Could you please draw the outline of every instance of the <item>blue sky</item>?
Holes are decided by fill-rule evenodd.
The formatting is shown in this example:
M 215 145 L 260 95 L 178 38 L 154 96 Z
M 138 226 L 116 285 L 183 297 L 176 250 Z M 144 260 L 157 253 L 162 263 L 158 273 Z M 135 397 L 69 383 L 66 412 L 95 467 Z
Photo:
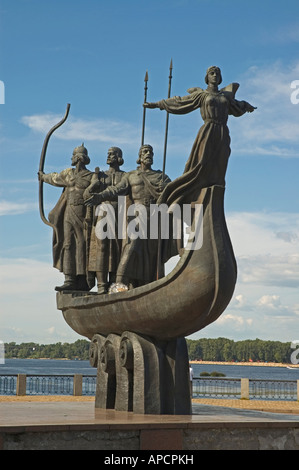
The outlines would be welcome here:
M 299 305 L 298 291 L 299 283 L 299 105 L 291 102 L 291 83 L 299 78 L 299 5 L 297 0 L 280 1 L 206 0 L 50 0 L 0 0 L 0 79 L 5 85 L 5 104 L 0 104 L 0 241 L 1 284 L 0 341 L 35 341 L 40 343 L 71 342 L 79 338 L 66 324 L 56 306 L 54 286 L 62 282 L 62 275 L 52 267 L 51 243 L 52 231 L 39 219 L 37 174 L 42 145 L 47 132 L 64 114 L 67 103 L 71 104 L 69 119 L 50 139 L 44 171 L 60 171 L 69 166 L 73 148 L 84 142 L 91 158 L 90 170 L 97 166 L 106 169 L 107 148 L 114 145 L 122 148 L 125 161 L 123 170 L 134 170 L 141 137 L 143 91 L 145 71 L 149 73 L 148 100 L 155 101 L 167 97 L 170 58 L 173 62 L 172 95 L 184 95 L 191 86 L 205 87 L 204 79 L 206 68 L 217 64 L 222 70 L 223 86 L 233 82 L 241 83 L 236 98 L 245 100 L 258 107 L 254 113 L 229 120 L 232 150 L 226 180 L 225 211 L 239 271 L 235 294 L 229 306 L 218 321 L 191 337 L 227 337 L 235 340 L 260 338 L 287 342 L 298 339 Z M 200 111 L 183 116 L 170 115 L 166 171 L 172 179 L 181 174 L 197 132 L 202 123 Z M 157 110 L 147 110 L 145 140 L 154 146 L 154 168 L 162 168 L 165 121 L 165 114 Z M 59 199 L 60 189 L 47 186 L 44 195 L 47 213 Z

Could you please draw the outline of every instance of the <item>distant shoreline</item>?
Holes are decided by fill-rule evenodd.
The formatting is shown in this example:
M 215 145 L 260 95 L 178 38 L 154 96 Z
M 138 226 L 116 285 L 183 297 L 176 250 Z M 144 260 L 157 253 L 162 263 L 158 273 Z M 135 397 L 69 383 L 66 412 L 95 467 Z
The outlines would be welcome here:
M 232 366 L 236 365 L 241 366 L 258 366 L 277 367 L 281 367 L 295 369 L 299 368 L 299 364 L 286 363 L 264 362 L 236 362 L 214 361 L 206 361 L 190 360 L 189 362 L 190 364 L 205 365 L 227 365 Z M 23 359 L 28 360 L 32 359 L 45 360 L 51 360 L 80 361 L 83 359 L 55 358 L 31 358 L 33 357 L 25 358 L 12 357 L 6 359 Z
M 21 357 L 17 357 L 13 356 L 15 357 L 6 357 L 6 359 L 27 360 L 55 360 L 60 361 L 58 360 L 71 361 L 78 361 L 89 360 L 87 359 L 82 359 L 76 358 L 72 359 L 66 358 L 59 358 L 41 357 L 24 357 L 26 358 Z
M 191 359 L 190 364 L 196 364 L 200 365 L 201 364 L 205 365 L 209 364 L 214 365 L 229 365 L 233 366 L 234 365 L 253 366 L 284 367 L 295 368 L 299 368 L 299 364 L 280 363 L 270 362 L 231 362 L 211 361 L 200 361 L 192 360 Z

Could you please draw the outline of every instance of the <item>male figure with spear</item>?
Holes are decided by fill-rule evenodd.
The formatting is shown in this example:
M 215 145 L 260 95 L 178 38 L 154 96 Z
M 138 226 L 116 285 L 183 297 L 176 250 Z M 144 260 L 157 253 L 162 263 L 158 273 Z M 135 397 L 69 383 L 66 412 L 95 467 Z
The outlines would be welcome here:
M 140 224 L 147 228 L 146 233 L 141 236 L 135 237 L 135 233 L 128 233 L 127 239 L 123 243 L 121 259 L 117 269 L 116 278 L 116 283 L 124 284 L 131 287 L 137 287 L 156 280 L 157 264 L 158 240 L 155 238 L 151 238 L 150 229 L 150 206 L 155 203 L 165 187 L 170 181 L 166 174 L 163 181 L 161 170 L 152 170 L 153 158 L 153 148 L 149 145 L 141 145 L 139 152 L 139 157 L 137 161 L 138 167 L 137 169 L 124 174 L 120 182 L 114 186 L 110 186 L 103 191 L 88 198 L 84 203 L 89 207 L 100 204 L 104 201 L 117 201 L 119 196 L 129 196 L 131 202 L 139 212 Z M 136 219 L 134 214 L 133 219 Z
M 164 273 L 164 266 L 162 260 L 162 253 L 161 230 L 161 219 L 159 213 L 158 222 L 158 233 L 159 235 L 158 239 L 157 254 L 157 271 L 156 275 L 157 279 L 163 277 Z M 163 183 L 165 178 L 166 157 L 168 134 L 169 113 L 167 111 L 166 118 L 165 134 L 164 145 L 163 163 L 162 178 Z M 147 88 L 148 74 L 146 71 L 145 80 L 145 88 L 143 110 L 143 115 L 142 138 L 142 144 L 143 146 L 145 123 L 145 112 L 147 107 L 151 107 L 149 103 L 147 103 Z M 169 70 L 168 99 L 171 93 L 172 71 L 173 68 L 172 59 L 171 60 Z

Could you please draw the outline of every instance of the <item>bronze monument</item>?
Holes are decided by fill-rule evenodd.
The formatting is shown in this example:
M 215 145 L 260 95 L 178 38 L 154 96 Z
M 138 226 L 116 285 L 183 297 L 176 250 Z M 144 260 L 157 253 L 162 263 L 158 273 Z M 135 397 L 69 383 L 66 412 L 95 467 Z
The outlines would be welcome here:
M 199 109 L 204 122 L 195 140 L 183 174 L 171 182 L 164 171 L 152 170 L 152 147 L 144 144 L 144 118 L 142 142 L 139 154 L 139 169 L 123 174 L 118 184 L 101 182 L 101 171 L 85 177 L 91 182 L 83 194 L 88 222 L 86 227 L 96 224 L 95 205 L 105 202 L 116 202 L 120 196 L 125 197 L 128 211 L 125 223 L 130 228 L 133 207 L 144 213 L 144 218 L 133 221 L 140 231 L 143 222 L 152 223 L 152 209 L 169 208 L 161 218 L 157 237 L 152 237 L 146 228 L 144 237 L 135 238 L 131 232 L 123 239 L 115 278 L 116 284 L 125 287 L 104 293 L 78 289 L 78 284 L 72 290 L 64 289 L 57 293 L 57 306 L 72 329 L 91 340 L 90 353 L 90 362 L 97 370 L 96 407 L 150 414 L 191 414 L 191 405 L 189 383 L 189 363 L 185 337 L 202 329 L 217 319 L 226 308 L 232 298 L 237 277 L 237 267 L 225 220 L 224 209 L 225 176 L 230 150 L 230 140 L 227 122 L 229 115 L 240 116 L 247 112 L 252 112 L 255 108 L 245 101 L 236 100 L 235 95 L 239 85 L 234 83 L 222 89 L 218 88 L 222 80 L 220 69 L 213 66 L 208 69 L 205 79 L 208 87 L 204 90 L 198 87 L 189 89 L 187 96 L 170 98 L 170 86 L 167 99 L 152 103 L 147 102 L 147 85 L 148 77 L 146 73 L 143 117 L 147 108 L 159 108 L 167 112 L 167 127 L 169 113 L 184 114 Z M 169 216 L 175 220 L 185 206 L 190 207 L 191 215 L 189 240 L 183 247 L 178 236 L 175 241 L 174 230 L 169 232 L 168 240 L 163 240 L 161 224 Z M 155 275 L 170 255 L 176 252 L 175 247 L 179 250 L 180 257 L 178 263 L 168 275 Z M 84 239 L 87 250 L 87 256 L 81 265 L 91 267 L 94 260 L 88 229 Z M 88 287 L 92 286 L 92 277 L 97 270 L 93 264 L 86 277 Z M 179 223 L 186 221 L 183 215 Z

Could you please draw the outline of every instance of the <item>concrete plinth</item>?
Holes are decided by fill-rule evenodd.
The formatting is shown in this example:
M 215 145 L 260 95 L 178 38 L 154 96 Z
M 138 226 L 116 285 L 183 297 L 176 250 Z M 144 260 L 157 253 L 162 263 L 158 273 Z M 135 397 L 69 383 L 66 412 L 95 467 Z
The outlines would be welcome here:
M 175 452 L 186 451 L 191 452 L 199 450 L 274 450 L 299 450 L 299 416 L 239 410 L 203 405 L 193 405 L 193 415 L 140 415 L 129 412 L 95 409 L 93 402 L 8 402 L 0 404 L 0 449 L 7 450 L 96 450 L 111 451 L 116 450 L 129 452 L 139 450 L 171 450 Z

